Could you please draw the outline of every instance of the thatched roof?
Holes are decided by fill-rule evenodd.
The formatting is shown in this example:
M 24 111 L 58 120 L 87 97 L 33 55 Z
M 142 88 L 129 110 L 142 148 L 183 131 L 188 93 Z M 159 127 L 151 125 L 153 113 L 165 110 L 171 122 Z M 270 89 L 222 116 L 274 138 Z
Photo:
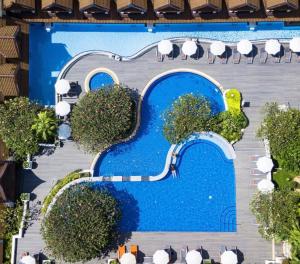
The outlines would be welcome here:
M 184 10 L 184 0 L 153 0 L 153 4 L 154 8 L 155 11 L 166 12 L 183 12 Z
M 129 12 L 127 13 L 134 12 L 146 12 L 147 10 L 147 0 L 118 0 L 116 1 L 117 5 L 117 10 L 120 12 Z
M 111 4 L 110 0 L 79 0 L 79 5 L 80 11 L 98 11 L 107 12 L 110 10 L 110 6 Z
M 264 0 L 265 9 L 273 10 L 280 9 L 278 10 L 287 9 L 298 9 L 299 5 L 299 0 Z
M 189 0 L 190 7 L 192 11 L 210 10 L 212 11 L 214 10 L 218 11 L 222 9 L 222 0 Z
M 0 53 L 3 57 L 8 58 L 18 58 L 19 56 L 19 49 L 17 44 L 16 37 L 19 31 L 19 27 L 17 26 L 2 26 L 4 27 L 0 27 Z
M 226 0 L 226 2 L 228 10 L 235 10 L 237 11 L 241 9 L 244 10 L 253 10 L 255 11 L 260 9 L 260 0 Z
M 8 97 L 17 96 L 19 95 L 19 91 L 17 82 L 18 70 L 19 69 L 18 65 L 5 63 L 5 64 L 0 65 L 0 91 L 4 97 Z
M 11 162 L 0 162 L 0 201 L 5 202 L 13 201 L 15 200 L 16 192 L 16 171 L 15 164 Z
M 43 10 L 52 11 L 72 11 L 73 9 L 73 0 L 42 0 L 42 8 Z
M 35 8 L 35 0 L 3 0 L 3 7 L 4 9 L 19 10 L 34 10 Z

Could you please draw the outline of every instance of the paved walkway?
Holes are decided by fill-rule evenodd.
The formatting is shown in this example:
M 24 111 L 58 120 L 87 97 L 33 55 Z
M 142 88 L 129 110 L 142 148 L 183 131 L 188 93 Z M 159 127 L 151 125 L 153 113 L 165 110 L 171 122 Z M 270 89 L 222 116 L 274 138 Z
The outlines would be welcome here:
M 293 106 L 299 107 L 300 96 L 298 80 L 300 64 L 279 64 L 269 63 L 265 65 L 261 65 L 256 62 L 252 65 L 248 65 L 243 62 L 237 65 L 231 63 L 224 65 L 217 63 L 209 66 L 204 59 L 183 61 L 179 58 L 172 60 L 166 60 L 162 63 L 156 61 L 154 49 L 136 60 L 129 62 L 119 62 L 100 55 L 92 55 L 85 57 L 74 65 L 67 74 L 66 79 L 79 82 L 83 89 L 84 79 L 88 72 L 98 67 L 106 67 L 112 70 L 117 74 L 120 81 L 141 92 L 149 80 L 156 75 L 168 70 L 176 68 L 187 68 L 199 70 L 213 77 L 226 88 L 238 88 L 242 93 L 244 100 L 250 102 L 250 107 L 244 109 L 250 121 L 250 125 L 246 130 L 243 139 L 235 145 L 237 157 L 235 161 L 236 176 L 237 216 L 237 233 L 190 233 L 162 232 L 158 233 L 148 232 L 133 232 L 129 244 L 138 244 L 141 251 L 147 255 L 152 255 L 155 250 L 170 244 L 177 252 L 185 245 L 194 248 L 202 245 L 209 253 L 211 258 L 219 262 L 219 253 L 220 245 L 237 246 L 244 255 L 244 264 L 260 264 L 271 257 L 271 244 L 260 238 L 254 218 L 249 209 L 249 203 L 255 188 L 251 186 L 251 181 L 250 170 L 256 165 L 250 161 L 250 155 L 259 154 L 264 155 L 264 149 L 262 143 L 256 139 L 255 132 L 262 118 L 261 109 L 266 102 L 275 101 L 282 103 L 289 103 Z M 63 149 L 59 149 L 51 156 L 37 158 L 38 168 L 34 170 L 32 175 L 27 175 L 24 182 L 25 191 L 30 189 L 41 201 L 50 189 L 53 179 L 62 177 L 67 173 L 78 168 L 88 168 L 93 157 L 84 154 L 71 144 L 67 144 Z M 33 253 L 43 248 L 44 244 L 39 234 L 39 222 L 35 222 L 28 230 L 24 239 L 19 240 L 18 254 L 25 250 Z M 40 180 L 45 181 L 34 188 L 30 187 L 35 182 Z M 277 248 L 277 254 L 282 253 Z

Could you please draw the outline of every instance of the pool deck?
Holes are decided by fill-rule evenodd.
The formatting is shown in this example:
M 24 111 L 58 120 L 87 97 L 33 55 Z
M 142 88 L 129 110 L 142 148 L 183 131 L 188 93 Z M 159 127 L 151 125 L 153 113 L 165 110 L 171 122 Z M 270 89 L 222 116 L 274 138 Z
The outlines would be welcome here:
M 240 90 L 245 101 L 250 102 L 250 106 L 244 109 L 251 125 L 246 129 L 243 139 L 235 145 L 237 157 L 235 161 L 236 183 L 237 233 L 212 233 L 140 232 L 133 232 L 127 244 L 138 244 L 140 249 L 145 255 L 150 256 L 158 249 L 170 244 L 178 254 L 181 248 L 186 245 L 191 249 L 201 246 L 208 251 L 211 258 L 218 262 L 220 245 L 237 246 L 244 256 L 244 264 L 263 264 L 264 260 L 271 258 L 271 243 L 262 239 L 258 233 L 254 218 L 249 209 L 249 203 L 255 188 L 251 184 L 251 180 L 257 177 L 250 176 L 250 170 L 255 167 L 255 163 L 250 161 L 250 156 L 258 154 L 264 156 L 264 146 L 255 136 L 258 127 L 262 117 L 261 109 L 266 102 L 275 101 L 299 108 L 300 97 L 298 80 L 300 64 L 294 63 L 287 64 L 283 63 L 277 64 L 271 62 L 261 66 L 256 61 L 250 66 L 243 61 L 237 65 L 230 61 L 226 66 L 217 61 L 214 65 L 207 64 L 206 59 L 195 60 L 191 59 L 184 61 L 180 57 L 162 62 L 157 62 L 154 48 L 141 57 L 128 62 L 119 62 L 102 55 L 89 55 L 80 60 L 67 72 L 66 79 L 77 82 L 83 87 L 84 79 L 89 72 L 98 67 L 105 67 L 114 71 L 121 82 L 141 92 L 149 80 L 155 76 L 165 71 L 178 68 L 190 68 L 206 73 L 223 85 L 224 88 L 236 88 Z M 69 172 L 78 168 L 87 169 L 92 162 L 93 156 L 85 154 L 78 150 L 73 143 L 68 143 L 62 148 L 58 149 L 49 157 L 45 156 L 37 157 L 38 167 L 24 177 L 24 191 L 30 191 L 36 195 L 36 200 L 42 200 L 49 191 L 55 178 L 61 178 Z M 28 229 L 24 238 L 19 240 L 18 245 L 17 260 L 23 251 L 28 251 L 33 254 L 39 252 L 44 246 L 39 230 L 40 222 L 33 219 L 32 225 Z M 277 255 L 281 254 L 280 248 L 276 247 Z M 32 201 L 31 208 L 35 207 L 35 201 Z M 98 259 L 89 263 L 99 263 Z M 104 259 L 100 263 L 105 263 Z

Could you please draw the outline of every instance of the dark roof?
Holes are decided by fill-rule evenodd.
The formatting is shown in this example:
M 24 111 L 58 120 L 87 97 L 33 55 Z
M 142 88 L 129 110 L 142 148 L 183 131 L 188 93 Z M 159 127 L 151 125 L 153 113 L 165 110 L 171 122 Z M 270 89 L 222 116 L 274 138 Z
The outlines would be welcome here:
M 154 8 L 155 11 L 168 12 L 174 12 L 178 11 L 183 12 L 184 10 L 184 0 L 154 0 L 153 4 Z
M 217 10 L 221 10 L 222 8 L 222 0 L 189 0 L 190 7 L 192 11 L 199 11 L 203 9 L 208 10 L 206 9 Z
M 48 11 L 72 11 L 73 9 L 73 0 L 42 0 L 42 9 Z
M 4 9 L 17 10 L 34 10 L 35 8 L 35 0 L 3 0 L 3 7 Z
M 87 11 L 91 10 L 96 11 L 108 12 L 110 10 L 110 6 L 111 4 L 110 0 L 79 0 L 79 5 L 80 11 Z
M 299 0 L 264 0 L 264 4 L 266 9 L 272 10 L 281 9 L 298 9 L 299 5 Z
M 19 49 L 18 47 L 16 38 L 19 31 L 19 27 L 17 26 L 2 26 L 4 27 L 0 27 L 0 53 L 3 57 L 8 58 L 18 58 L 19 56 Z
M 119 12 L 124 12 L 128 11 L 128 12 L 132 11 L 132 12 L 136 11 L 145 12 L 147 11 L 147 0 L 118 0 L 116 1 L 117 5 L 117 8 Z
M 255 10 L 255 11 L 260 9 L 260 0 L 226 0 L 226 2 L 228 10 L 237 10 L 242 9 Z

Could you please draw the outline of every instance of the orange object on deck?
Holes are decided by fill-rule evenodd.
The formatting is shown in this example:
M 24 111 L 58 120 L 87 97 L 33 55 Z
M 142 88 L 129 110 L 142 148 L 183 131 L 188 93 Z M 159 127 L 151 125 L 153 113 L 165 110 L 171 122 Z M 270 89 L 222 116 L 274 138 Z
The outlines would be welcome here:
M 138 246 L 136 245 L 131 245 L 130 250 L 131 253 L 137 257 L 138 250 Z
M 119 260 L 122 256 L 122 255 L 126 253 L 126 246 L 124 245 L 122 245 L 118 247 L 117 256 Z

